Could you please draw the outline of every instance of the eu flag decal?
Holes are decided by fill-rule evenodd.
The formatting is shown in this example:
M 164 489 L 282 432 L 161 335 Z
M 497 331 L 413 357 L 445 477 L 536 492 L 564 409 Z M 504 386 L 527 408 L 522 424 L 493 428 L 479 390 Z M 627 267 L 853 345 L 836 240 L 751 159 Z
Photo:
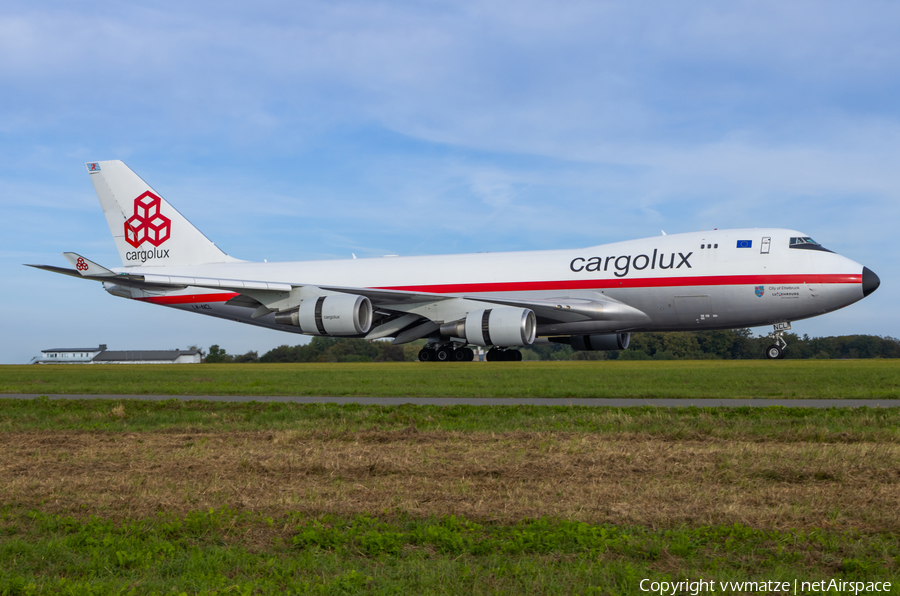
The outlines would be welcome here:
M 752 248 L 752 240 L 737 240 L 737 248 Z

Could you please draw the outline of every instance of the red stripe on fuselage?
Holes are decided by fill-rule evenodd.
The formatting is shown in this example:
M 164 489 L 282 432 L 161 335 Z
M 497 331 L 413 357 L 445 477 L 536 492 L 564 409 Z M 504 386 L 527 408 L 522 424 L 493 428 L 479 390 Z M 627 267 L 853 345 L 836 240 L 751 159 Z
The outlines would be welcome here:
M 862 275 L 831 274 L 825 275 L 791 275 L 757 275 L 713 276 L 615 279 L 596 279 L 524 282 L 499 282 L 460 284 L 380 287 L 375 289 L 429 293 L 454 294 L 500 292 L 607 289 L 616 288 L 638 288 L 735 285 L 763 285 L 778 284 L 782 285 L 805 284 L 843 284 L 862 283 Z
M 375 289 L 412 292 L 444 294 L 458 294 L 498 292 L 583 290 L 621 288 L 642 288 L 700 286 L 754 285 L 839 284 L 862 284 L 862 275 L 842 274 L 812 275 L 792 274 L 788 275 L 745 275 L 618 279 L 597 279 L 521 282 L 502 282 L 380 287 Z M 241 294 L 232 292 L 224 293 L 217 293 L 151 297 L 137 299 L 151 303 L 167 305 L 225 302 Z

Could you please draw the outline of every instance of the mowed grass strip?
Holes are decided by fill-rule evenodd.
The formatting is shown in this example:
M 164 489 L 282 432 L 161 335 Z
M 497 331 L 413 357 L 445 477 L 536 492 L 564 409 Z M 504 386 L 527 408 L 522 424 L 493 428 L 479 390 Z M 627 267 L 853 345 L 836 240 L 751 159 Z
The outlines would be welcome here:
M 664 530 L 577 522 L 545 518 L 512 524 L 478 523 L 456 516 L 422 519 L 409 516 L 276 516 L 226 509 L 116 519 L 64 516 L 39 512 L 0 513 L 0 594 L 357 594 L 641 594 L 641 579 L 660 581 L 703 578 L 716 582 L 715 593 L 744 592 L 723 587 L 721 582 L 818 580 L 837 576 L 844 580 L 892 582 L 890 593 L 900 593 L 900 577 L 896 565 L 900 550 L 891 536 L 853 533 L 756 530 L 740 524 Z
M 0 393 L 31 394 L 243 395 L 304 396 L 447 397 L 650 398 L 900 398 L 900 360 L 811 361 L 780 361 L 602 361 L 580 362 L 309 364 L 142 365 L 37 365 L 0 367 Z
M 764 529 L 832 529 L 871 532 L 900 532 L 896 508 L 900 498 L 900 445 L 871 443 L 782 443 L 723 440 L 672 441 L 650 437 L 620 437 L 583 433 L 417 431 L 411 428 L 399 431 L 356 431 L 329 436 L 310 431 L 94 433 L 69 431 L 7 432 L 0 434 L 0 502 L 50 513 L 148 517 L 159 511 L 183 513 L 224 507 L 282 516 L 289 512 L 351 516 L 401 511 L 417 517 L 460 515 L 474 520 L 511 522 L 548 516 L 567 520 L 664 528 L 741 523 Z
M 416 405 L 304 404 L 288 402 L 228 402 L 196 400 L 172 400 L 44 399 L 0 399 L 0 432 L 82 430 L 118 433 L 151 432 L 173 432 L 276 431 L 309 432 L 324 440 L 357 431 L 396 431 L 403 430 L 465 432 L 559 432 L 599 434 L 621 439 L 716 440 L 788 443 L 900 443 L 900 408 L 823 408 L 752 407 L 722 408 L 598 407 L 571 405 L 549 406 L 514 405 L 484 406 L 455 405 L 449 406 Z
M 891 593 L 900 593 L 900 520 L 895 513 L 900 497 L 900 421 L 897 409 L 683 408 L 344 406 L 327 404 L 184 402 L 37 399 L 0 402 L 0 594 L 163 594 L 405 593 L 428 594 L 642 594 L 640 580 L 712 579 L 717 581 L 820 580 L 893 581 Z

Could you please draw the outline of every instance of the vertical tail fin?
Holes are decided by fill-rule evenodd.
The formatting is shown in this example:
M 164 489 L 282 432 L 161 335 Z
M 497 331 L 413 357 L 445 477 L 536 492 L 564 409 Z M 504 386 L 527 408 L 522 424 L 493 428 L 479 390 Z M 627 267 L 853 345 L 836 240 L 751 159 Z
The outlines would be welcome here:
M 104 212 L 124 266 L 142 265 L 149 266 L 184 265 L 237 261 L 223 252 L 128 167 L 119 160 L 86 163 L 87 168 Z

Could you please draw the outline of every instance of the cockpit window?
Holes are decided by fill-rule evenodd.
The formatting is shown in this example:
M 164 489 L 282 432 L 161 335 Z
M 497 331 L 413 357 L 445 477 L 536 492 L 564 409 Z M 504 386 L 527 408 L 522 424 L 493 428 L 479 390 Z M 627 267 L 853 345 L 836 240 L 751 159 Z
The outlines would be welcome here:
M 795 249 L 819 250 L 821 251 L 832 252 L 825 248 L 810 237 L 790 237 L 790 248 Z
M 792 247 L 796 245 L 807 245 L 805 244 L 819 245 L 816 241 L 809 237 L 792 237 L 790 240 L 790 244 Z

